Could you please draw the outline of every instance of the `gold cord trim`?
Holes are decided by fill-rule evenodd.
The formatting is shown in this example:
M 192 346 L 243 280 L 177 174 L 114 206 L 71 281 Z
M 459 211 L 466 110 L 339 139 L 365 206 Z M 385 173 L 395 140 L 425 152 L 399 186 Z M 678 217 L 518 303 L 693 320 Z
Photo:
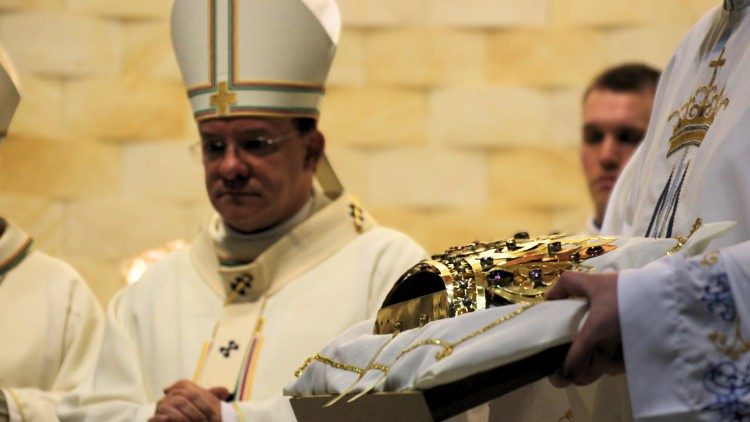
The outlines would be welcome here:
M 514 318 L 537 304 L 533 303 L 532 304 L 524 305 L 483 327 L 470 333 L 454 343 L 447 343 L 450 347 L 440 352 L 436 355 L 436 359 L 440 360 L 450 355 L 453 349 L 463 343 L 486 332 L 495 327 Z
M 432 345 L 441 347 L 443 349 L 436 354 L 436 359 L 441 360 L 442 358 L 451 354 L 453 350 L 453 344 L 439 339 L 425 339 L 414 344 L 403 350 L 399 355 L 396 360 L 397 360 L 401 357 L 407 353 L 412 351 L 420 347 Z
M 300 368 L 296 370 L 294 374 L 297 378 L 301 376 L 303 372 L 307 369 L 307 367 L 315 361 L 317 361 L 329 366 L 339 369 L 362 375 L 365 371 L 364 369 L 356 366 L 337 361 L 319 354 L 315 354 L 315 355 L 306 359 L 306 360 Z M 374 368 L 373 364 L 370 366 Z
M 440 360 L 450 355 L 455 348 L 465 342 L 509 320 L 514 318 L 535 305 L 535 303 L 523 305 L 511 312 L 472 332 L 455 342 L 449 342 L 439 339 L 428 339 L 422 340 L 402 350 L 393 362 L 395 363 L 406 354 L 422 346 L 433 345 L 441 347 L 443 349 L 436 354 L 436 360 Z M 372 362 L 365 370 L 360 368 L 334 361 L 319 354 L 316 355 L 308 359 L 299 370 L 295 372 L 295 376 L 299 376 L 313 361 L 317 360 L 340 369 L 348 370 L 359 374 L 360 381 L 363 375 L 371 369 L 381 371 L 382 375 L 373 384 L 361 391 L 353 397 L 348 400 L 348 402 L 353 402 L 365 395 L 374 389 L 385 380 L 391 368 L 381 363 Z M 345 396 L 359 381 L 359 380 L 350 387 L 328 403 L 324 407 L 330 406 Z
M 687 237 L 678 236 L 674 239 L 678 242 L 672 249 L 668 250 L 666 254 L 669 255 L 673 254 L 681 250 L 683 246 L 687 243 L 688 239 L 702 226 L 702 218 L 697 218 L 694 223 L 692 227 L 690 232 Z
M 376 362 L 377 358 L 380 354 L 390 343 L 395 337 L 393 334 L 390 339 L 382 345 L 372 357 L 369 361 L 368 368 L 373 367 L 377 365 L 378 369 L 382 371 L 385 375 L 389 368 Z M 360 381 L 364 375 L 366 371 L 363 371 L 353 383 L 336 397 L 324 405 L 325 408 L 331 406 L 346 396 Z
M 536 303 L 531 303 L 519 307 L 513 311 L 470 333 L 455 342 L 450 342 L 440 339 L 425 339 L 411 345 L 401 351 L 394 361 L 395 362 L 408 353 L 422 346 L 439 346 L 442 350 L 437 353 L 435 357 L 438 361 L 452 354 L 453 350 L 461 344 L 478 336 L 501 324 L 510 320 L 536 305 Z M 387 374 L 390 368 L 382 364 L 373 364 L 366 369 L 377 369 Z
M 384 372 L 388 372 L 390 368 L 385 365 L 378 363 L 374 363 L 370 365 L 369 365 L 367 369 L 367 370 L 372 369 L 378 370 Z
M 450 342 L 439 339 L 428 339 L 422 340 L 402 350 L 393 362 L 397 361 L 406 354 L 420 347 L 430 345 L 438 346 L 443 349 L 436 354 L 436 360 L 440 360 L 450 355 L 456 347 L 467 341 L 484 333 L 497 326 L 514 318 L 537 304 L 527 304 L 519 307 L 513 311 L 470 333 L 455 342 Z M 334 360 L 318 353 L 306 359 L 300 368 L 295 371 L 294 376 L 299 378 L 304 372 L 313 362 L 317 361 L 334 368 L 356 373 L 360 376 L 371 369 L 377 370 L 387 374 L 391 368 L 381 363 L 372 363 L 365 369 L 359 367 Z
M 444 340 L 433 338 L 424 339 L 415 343 L 400 352 L 392 362 L 397 362 L 406 354 L 423 346 L 438 346 L 442 348 L 435 356 L 435 360 L 440 360 L 449 356 L 455 348 L 479 335 L 483 334 L 499 325 L 516 317 L 531 307 L 536 305 L 536 303 L 532 303 L 518 307 L 512 312 L 508 313 L 477 330 L 473 331 L 460 339 L 452 343 Z M 373 363 L 367 367 L 366 373 L 371 369 L 375 369 L 382 372 L 384 377 L 387 375 L 391 368 L 381 363 Z M 385 378 L 381 378 L 380 380 L 348 401 L 353 401 L 361 397 L 372 389 Z

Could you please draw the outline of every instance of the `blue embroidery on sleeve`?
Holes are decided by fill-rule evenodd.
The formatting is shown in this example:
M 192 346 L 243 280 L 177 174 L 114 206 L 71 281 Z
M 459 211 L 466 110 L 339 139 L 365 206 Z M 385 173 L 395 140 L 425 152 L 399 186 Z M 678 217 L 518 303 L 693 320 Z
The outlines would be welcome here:
M 717 363 L 708 362 L 707 370 L 703 375 L 703 387 L 714 396 L 714 401 L 701 409 L 704 411 L 719 412 L 719 420 L 726 421 L 746 421 L 750 419 L 750 365 L 746 359 L 742 359 L 746 364 L 742 368 L 739 362 L 747 350 L 746 344 L 741 335 L 738 317 L 727 273 L 722 272 L 709 277 L 699 294 L 699 300 L 706 305 L 707 312 L 727 323 L 734 323 L 722 329 L 711 332 L 708 337 L 720 353 L 725 356 Z
M 729 283 L 728 277 L 726 273 L 720 273 L 709 278 L 708 283 L 704 286 L 703 293 L 699 299 L 703 302 L 707 304 L 709 312 L 714 315 L 718 316 L 727 322 L 733 322 L 736 318 L 736 311 L 734 301 Z
M 719 412 L 721 421 L 736 421 L 747 420 L 750 416 L 750 404 L 741 401 L 750 393 L 750 372 L 749 368 L 741 369 L 732 361 L 726 360 L 718 364 L 709 364 L 708 370 L 704 375 L 703 380 L 703 384 L 705 388 L 715 394 L 716 398 L 715 402 L 703 408 L 704 411 L 714 411 Z

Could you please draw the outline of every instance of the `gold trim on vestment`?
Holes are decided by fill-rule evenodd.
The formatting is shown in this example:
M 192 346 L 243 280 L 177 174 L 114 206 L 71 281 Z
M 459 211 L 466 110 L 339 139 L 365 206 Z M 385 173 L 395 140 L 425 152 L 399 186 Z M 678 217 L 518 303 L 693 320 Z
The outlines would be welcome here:
M 717 115 L 729 105 L 729 100 L 725 94 L 726 85 L 719 88 L 716 82 L 718 71 L 726 62 L 724 55 L 725 49 L 722 49 L 718 58 L 710 62 L 709 66 L 713 69 L 713 74 L 708 84 L 698 87 L 685 104 L 677 110 L 671 113 L 667 120 L 668 122 L 676 119 L 672 135 L 669 141 L 668 157 L 681 149 L 690 145 L 699 147 L 705 138 Z
M 738 317 L 735 322 L 734 334 L 731 337 L 724 333 L 719 331 L 712 331 L 708 336 L 708 338 L 717 350 L 729 357 L 731 359 L 736 361 L 742 355 L 750 351 L 750 341 L 746 340 L 742 334 L 740 321 Z

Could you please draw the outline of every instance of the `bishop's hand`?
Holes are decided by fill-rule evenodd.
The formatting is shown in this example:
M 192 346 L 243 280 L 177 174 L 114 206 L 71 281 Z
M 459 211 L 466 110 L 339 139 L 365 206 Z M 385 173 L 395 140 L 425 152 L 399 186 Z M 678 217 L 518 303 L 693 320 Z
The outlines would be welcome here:
M 624 370 L 617 298 L 617 285 L 618 273 L 589 274 L 574 272 L 565 272 L 545 297 L 548 301 L 573 297 L 581 297 L 589 300 L 589 311 L 587 320 L 575 336 L 564 361 L 560 372 L 551 378 L 552 383 L 559 387 L 571 384 L 583 385 L 591 383 L 605 373 L 616 374 Z
M 185 421 L 202 421 L 221 422 L 221 401 L 227 399 L 230 394 L 225 387 L 216 387 L 209 389 L 202 388 L 187 380 L 181 380 L 164 390 L 165 396 L 157 404 L 155 414 L 148 422 Z

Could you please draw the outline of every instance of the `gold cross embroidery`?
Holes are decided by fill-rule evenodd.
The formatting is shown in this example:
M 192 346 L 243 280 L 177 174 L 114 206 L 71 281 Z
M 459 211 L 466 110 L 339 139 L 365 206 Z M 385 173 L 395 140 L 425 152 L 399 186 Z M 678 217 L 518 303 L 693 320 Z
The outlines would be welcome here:
M 221 116 L 228 114 L 228 110 L 230 106 L 237 103 L 237 98 L 236 94 L 228 90 L 226 82 L 220 82 L 218 88 L 218 92 L 210 97 L 210 104 L 218 109 L 218 114 Z
M 714 82 L 716 78 L 719 68 L 723 66 L 726 62 L 726 60 L 723 56 L 725 49 L 722 49 L 721 53 L 720 51 L 720 56 L 715 60 L 710 62 L 709 66 L 714 69 L 713 70 L 713 74 L 710 82 L 709 81 L 709 86 L 713 85 Z

